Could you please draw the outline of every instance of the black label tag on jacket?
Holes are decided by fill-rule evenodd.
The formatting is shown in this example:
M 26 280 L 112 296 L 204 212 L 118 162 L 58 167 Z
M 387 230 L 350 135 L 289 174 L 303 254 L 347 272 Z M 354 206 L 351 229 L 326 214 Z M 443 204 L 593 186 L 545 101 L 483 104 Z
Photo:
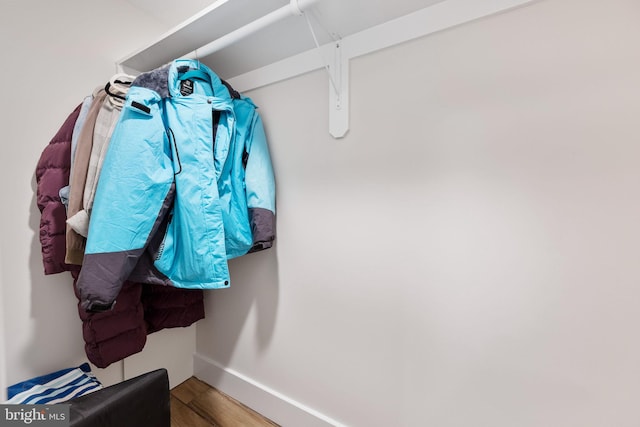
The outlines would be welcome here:
M 181 82 L 180 91 L 181 95 L 185 96 L 190 95 L 193 93 L 193 81 L 191 80 L 184 80 Z
M 148 114 L 151 112 L 150 108 L 136 101 L 132 101 L 131 105 L 136 108 Z

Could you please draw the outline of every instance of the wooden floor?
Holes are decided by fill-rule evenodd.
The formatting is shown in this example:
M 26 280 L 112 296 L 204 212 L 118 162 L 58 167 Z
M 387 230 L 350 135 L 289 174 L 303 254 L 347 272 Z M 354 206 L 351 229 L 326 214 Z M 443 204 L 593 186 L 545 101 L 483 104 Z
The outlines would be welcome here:
M 278 425 L 269 420 L 225 394 L 194 377 L 192 377 L 171 390 L 171 427 L 178 427 L 273 427 Z

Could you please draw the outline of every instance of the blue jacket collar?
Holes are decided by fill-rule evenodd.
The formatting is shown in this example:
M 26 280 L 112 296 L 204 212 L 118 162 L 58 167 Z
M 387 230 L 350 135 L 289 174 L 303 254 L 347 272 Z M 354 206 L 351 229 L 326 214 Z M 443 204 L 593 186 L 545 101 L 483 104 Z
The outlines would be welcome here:
M 180 97 L 184 96 L 180 92 L 181 81 L 178 76 L 189 69 L 199 69 L 209 75 L 214 96 L 226 100 L 231 98 L 228 88 L 223 84 L 221 80 L 210 68 L 196 60 L 188 59 L 177 59 L 170 64 L 168 72 L 168 89 L 170 97 Z

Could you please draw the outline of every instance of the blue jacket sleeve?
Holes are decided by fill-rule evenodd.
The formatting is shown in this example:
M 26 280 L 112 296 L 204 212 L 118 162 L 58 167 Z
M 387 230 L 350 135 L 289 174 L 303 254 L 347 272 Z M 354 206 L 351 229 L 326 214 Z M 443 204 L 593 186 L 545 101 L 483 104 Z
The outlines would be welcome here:
M 126 101 L 110 142 L 97 188 L 91 216 L 83 266 L 77 282 L 82 308 L 89 311 L 100 311 L 108 309 L 112 306 L 124 282 L 130 275 L 169 208 L 174 189 L 173 178 L 174 174 L 171 153 L 162 117 L 161 100 L 156 92 L 145 88 L 131 87 Z
M 272 247 L 276 236 L 275 179 L 263 124 L 259 112 L 255 111 L 252 123 L 252 128 L 249 140 L 246 147 L 246 162 L 245 179 L 247 203 L 249 217 L 253 238 L 253 244 L 249 252 L 255 252 Z

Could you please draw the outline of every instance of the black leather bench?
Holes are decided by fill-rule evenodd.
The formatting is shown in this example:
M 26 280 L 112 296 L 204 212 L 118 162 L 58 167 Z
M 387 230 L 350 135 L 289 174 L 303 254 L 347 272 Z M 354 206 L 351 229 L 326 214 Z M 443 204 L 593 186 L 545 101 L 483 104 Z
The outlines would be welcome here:
M 158 369 L 80 397 L 64 402 L 70 404 L 70 427 L 170 427 L 171 423 L 170 412 L 170 393 L 167 369 Z

